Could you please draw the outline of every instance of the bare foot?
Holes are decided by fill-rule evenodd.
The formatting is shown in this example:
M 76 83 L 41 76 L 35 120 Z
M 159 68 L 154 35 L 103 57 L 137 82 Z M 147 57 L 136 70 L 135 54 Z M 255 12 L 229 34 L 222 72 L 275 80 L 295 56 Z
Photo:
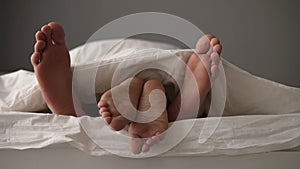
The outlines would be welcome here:
M 219 40 L 212 35 L 207 35 L 199 39 L 196 45 L 196 50 L 197 54 L 195 53 L 191 55 L 186 64 L 193 74 L 196 80 L 198 87 L 200 99 L 200 106 L 199 110 L 198 117 L 201 116 L 204 111 L 204 107 L 203 105 L 208 93 L 210 90 L 210 80 L 209 75 L 213 79 L 217 77 L 218 73 L 218 68 L 219 58 L 220 52 L 221 54 L 222 47 Z M 191 114 L 192 110 L 191 111 L 189 105 L 194 104 L 193 101 L 194 101 L 193 97 L 196 97 L 195 93 L 191 86 L 190 80 L 185 77 L 181 93 L 175 99 L 168 107 L 168 115 L 169 121 L 176 121 L 180 108 L 181 103 L 181 99 L 185 100 L 189 104 L 182 108 L 182 110 L 184 113 L 181 117 L 181 119 L 193 118 L 191 117 L 195 116 Z
M 141 78 L 133 77 L 135 78 L 130 78 L 126 80 L 119 85 L 108 91 L 103 94 L 98 104 L 98 106 L 100 109 L 100 115 L 101 113 L 103 119 L 109 124 L 112 129 L 118 131 L 124 128 L 129 122 L 129 120 L 122 116 L 117 109 L 116 106 L 127 104 L 126 105 L 124 109 L 122 109 L 122 114 L 126 114 L 130 116 L 135 118 L 136 114 L 136 112 L 137 111 L 133 112 L 132 111 L 128 106 L 127 98 L 122 98 L 125 96 L 129 95 L 131 102 L 135 109 L 135 110 L 137 110 L 140 97 L 142 92 L 144 82 Z M 118 100 L 112 98 L 112 90 L 117 93 Z M 124 93 L 128 90 L 125 89 L 129 86 L 129 93 Z M 120 102 L 117 101 L 120 100 Z
M 41 30 L 36 33 L 36 43 L 34 47 L 34 52 L 31 57 L 31 61 L 44 98 L 51 111 L 56 114 L 77 116 L 76 115 L 73 104 L 72 93 L 72 71 L 70 67 L 70 58 L 67 47 L 65 43 L 65 36 L 63 28 L 59 24 L 52 22 L 47 25 L 44 25 Z
M 129 135 L 133 138 L 130 143 L 130 147 L 132 152 L 136 154 L 149 151 L 150 147 L 162 139 L 163 135 L 162 133 L 168 128 L 168 117 L 167 112 L 164 108 L 164 110 L 158 118 L 151 122 L 147 123 L 141 123 L 133 122 L 130 124 L 129 131 Z M 152 90 L 157 89 L 162 90 L 162 92 L 164 92 L 164 88 L 163 86 L 159 81 L 155 80 L 149 80 L 144 84 L 142 96 L 141 96 L 139 104 L 139 110 L 142 113 L 150 108 L 149 96 Z M 155 101 L 157 101 L 161 103 L 165 103 L 164 102 L 159 100 L 160 98 L 156 98 L 159 99 Z

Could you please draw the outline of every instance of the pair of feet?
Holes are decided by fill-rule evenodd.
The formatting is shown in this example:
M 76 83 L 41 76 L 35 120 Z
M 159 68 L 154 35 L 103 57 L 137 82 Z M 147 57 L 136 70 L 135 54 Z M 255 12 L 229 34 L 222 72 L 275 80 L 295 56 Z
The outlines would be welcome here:
M 36 42 L 34 48 L 34 52 L 31 57 L 31 62 L 33 66 L 44 98 L 47 104 L 54 114 L 77 116 L 74 107 L 72 93 L 72 70 L 70 66 L 70 58 L 65 41 L 65 34 L 63 28 L 54 21 L 42 27 L 36 34 Z M 194 90 L 190 89 L 189 79 L 185 79 L 181 92 L 169 106 L 169 107 L 163 110 L 158 118 L 151 122 L 145 123 L 131 122 L 129 128 L 129 135 L 134 138 L 142 138 L 140 139 L 132 139 L 130 146 L 133 153 L 147 152 L 152 145 L 158 142 L 162 138 L 162 134 L 168 127 L 168 122 L 175 121 L 179 112 L 182 98 L 193 105 L 193 100 Z M 187 65 L 195 77 L 197 82 L 200 99 L 200 113 L 203 113 L 202 106 L 206 96 L 210 89 L 210 81 L 209 74 L 214 79 L 218 73 L 218 66 L 219 58 L 222 48 L 218 39 L 211 35 L 206 35 L 200 39 L 196 45 L 196 53 L 192 54 L 187 61 Z M 143 112 L 150 108 L 149 97 L 151 90 L 158 89 L 164 92 L 164 87 L 159 81 L 153 80 L 145 81 L 136 77 L 124 81 L 113 89 L 120 91 L 129 85 L 130 97 L 133 106 L 138 110 Z M 114 130 L 121 130 L 130 122 L 119 113 L 112 98 L 111 90 L 108 90 L 101 98 L 98 105 L 103 118 L 110 126 Z M 191 118 L 189 114 L 189 107 L 183 108 L 184 114 L 183 118 Z

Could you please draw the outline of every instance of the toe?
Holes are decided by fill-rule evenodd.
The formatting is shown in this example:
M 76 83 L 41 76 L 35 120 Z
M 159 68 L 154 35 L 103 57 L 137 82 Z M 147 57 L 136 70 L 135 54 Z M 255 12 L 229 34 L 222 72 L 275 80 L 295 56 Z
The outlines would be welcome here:
M 105 122 L 106 122 L 109 126 L 112 121 L 111 113 L 107 111 L 102 111 L 101 114 L 102 117 Z
M 156 137 L 158 136 L 151 136 L 153 137 L 149 138 L 148 139 L 146 142 L 147 145 L 152 146 L 157 143 L 158 143 L 160 139 L 158 138 Z
M 215 38 L 212 38 L 210 42 L 210 45 L 214 46 L 218 44 L 220 44 L 220 43 L 219 39 Z
M 219 54 L 221 53 L 222 49 L 222 45 L 220 44 L 218 44 L 214 46 L 213 49 L 213 50 Z
M 144 153 L 148 152 L 150 150 L 151 146 L 152 146 L 157 143 L 156 141 L 150 138 L 142 145 L 142 150 L 140 150 Z
M 128 120 L 122 116 L 118 115 L 120 116 L 113 116 L 113 115 L 109 110 L 108 112 L 108 108 L 103 108 L 103 109 L 101 108 L 100 114 L 101 114 L 103 119 L 113 130 L 118 131 L 122 130 L 128 123 Z
M 42 52 L 46 46 L 46 42 L 43 40 L 38 40 L 34 46 L 34 48 L 35 52 L 39 52 L 42 53 Z
M 218 76 L 219 70 L 218 65 L 220 61 L 220 58 L 218 53 L 217 52 L 213 52 L 211 56 L 212 63 L 211 68 L 211 74 L 213 79 L 214 79 Z
M 107 111 L 102 111 L 102 117 L 104 118 L 108 117 L 111 117 L 111 113 Z
M 101 98 L 99 102 L 98 103 L 98 107 L 100 108 L 109 106 L 108 105 L 108 103 L 102 99 Z
M 105 118 L 103 115 L 103 120 L 109 125 L 111 123 L 112 119 L 113 118 L 109 116 L 105 116 Z
M 45 34 L 41 31 L 37 31 L 35 35 L 36 41 L 41 40 L 46 40 L 46 38 Z
M 142 148 L 142 152 L 148 152 L 150 150 L 151 146 L 155 145 L 156 144 L 163 139 L 164 135 L 165 134 L 161 134 L 160 132 L 157 132 L 155 135 L 147 139 L 147 141 L 143 144 Z
M 146 143 L 142 145 L 142 152 L 145 153 L 149 151 L 150 149 L 150 145 L 149 145 Z
M 39 63 L 41 59 L 41 54 L 38 52 L 34 52 L 31 57 L 31 62 L 33 66 L 37 66 Z
M 108 112 L 109 110 L 109 108 L 107 107 L 101 107 L 100 110 L 102 112 Z
M 166 134 L 166 132 L 160 133 L 162 132 L 157 132 L 155 136 L 153 136 L 153 139 L 157 140 L 155 141 L 160 141 L 164 139 Z
M 120 131 L 121 130 L 128 124 L 128 120 L 122 116 L 120 114 L 119 116 L 113 117 L 110 123 L 109 123 L 112 129 L 116 131 Z
M 52 32 L 51 27 L 47 25 L 44 25 L 41 29 L 41 30 L 44 34 L 46 38 L 46 41 L 47 45 L 52 44 L 52 40 L 51 36 Z
M 219 70 L 217 65 L 213 65 L 211 68 L 212 79 L 213 78 L 214 79 L 218 76 L 219 72 Z
M 218 65 L 220 60 L 219 54 L 217 52 L 213 52 L 211 55 L 211 59 L 212 65 Z
M 153 138 L 148 138 L 146 142 L 145 141 L 144 145 L 148 145 L 150 149 L 150 146 L 152 146 L 157 143 L 156 140 L 152 139 Z
M 211 34 L 206 34 L 205 36 L 210 40 L 213 40 L 211 39 L 215 38 L 215 36 Z
M 54 42 L 54 43 L 59 45 L 61 44 L 65 44 L 65 35 L 63 27 L 59 24 L 55 22 L 52 22 L 47 25 L 50 26 L 52 30 L 52 39 Z
M 206 52 L 209 50 L 210 46 L 210 39 L 206 36 L 204 36 L 200 38 L 196 45 L 196 52 L 200 54 L 208 53 Z
M 142 150 L 142 148 L 144 144 L 144 140 L 141 138 L 132 138 L 129 144 L 130 149 L 132 153 L 136 154 L 140 154 Z

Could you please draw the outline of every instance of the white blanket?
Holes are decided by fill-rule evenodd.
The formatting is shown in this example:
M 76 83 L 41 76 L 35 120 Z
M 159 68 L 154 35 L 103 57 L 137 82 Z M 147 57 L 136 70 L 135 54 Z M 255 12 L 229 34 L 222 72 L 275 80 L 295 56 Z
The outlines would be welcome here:
M 197 119 L 191 131 L 183 141 L 163 155 L 203 155 L 232 154 L 236 155 L 248 153 L 264 152 L 294 148 L 300 145 L 300 89 L 287 86 L 254 76 L 242 70 L 223 59 L 222 61 L 226 76 L 227 86 L 226 90 L 227 94 L 225 110 L 223 115 L 243 115 L 239 116 L 223 117 L 215 131 L 211 137 L 203 143 L 199 143 L 199 132 L 205 123 L 212 126 L 220 118 L 214 117 L 202 119 Z M 0 76 L 0 148 L 12 148 L 16 149 L 39 148 L 58 143 L 63 143 L 68 142 L 80 149 L 94 155 L 102 155 L 108 153 L 92 142 L 82 128 L 79 122 L 83 120 L 88 122 L 92 125 L 105 126 L 101 118 L 96 118 L 84 116 L 79 118 L 49 114 L 25 113 L 23 112 L 41 112 L 47 108 L 45 103 L 42 98 L 38 84 L 33 73 L 21 70 L 16 72 Z M 111 61 L 111 58 L 115 58 L 114 62 L 127 57 L 137 50 L 152 47 L 166 49 L 171 49 L 175 47 L 169 45 L 137 40 L 127 40 L 122 42 L 117 48 L 113 48 L 107 56 L 106 60 Z M 117 41 L 111 41 L 95 42 L 85 47 L 88 53 L 83 60 L 81 54 L 83 47 L 79 47 L 71 51 L 72 61 L 72 65 L 84 67 L 99 61 L 94 59 L 96 55 L 106 54 L 111 44 Z M 112 75 L 106 74 L 106 76 L 97 77 L 95 79 L 105 81 L 94 88 L 100 92 L 110 87 L 110 82 L 106 81 Z M 111 148 L 122 153 L 127 153 L 124 148 L 116 145 L 111 145 Z M 191 122 L 189 120 L 177 122 L 183 128 Z M 112 138 L 109 131 L 102 141 L 109 142 Z M 165 60 L 157 56 L 156 61 L 167 62 L 169 57 Z M 163 74 L 159 74 L 158 78 L 168 75 Z M 183 59 L 186 51 L 181 51 Z M 146 61 L 142 64 L 150 63 L 151 59 Z M 174 53 L 181 50 L 170 50 Z M 138 66 L 140 62 L 136 62 L 134 66 Z M 180 71 L 176 74 L 180 77 Z M 95 78 L 95 75 L 87 78 Z M 165 83 L 172 82 L 171 79 Z M 80 85 L 86 85 L 85 82 Z M 96 134 L 99 130 L 93 132 Z

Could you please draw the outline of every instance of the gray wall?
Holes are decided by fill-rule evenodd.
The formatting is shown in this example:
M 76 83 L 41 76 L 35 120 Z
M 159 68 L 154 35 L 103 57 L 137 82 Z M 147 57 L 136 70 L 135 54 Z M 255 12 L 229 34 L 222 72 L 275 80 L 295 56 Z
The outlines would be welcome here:
M 30 56 L 33 50 L 34 38 L 35 32 L 44 24 L 50 21 L 57 21 L 63 25 L 67 34 L 67 42 L 70 49 L 85 42 L 91 34 L 99 28 L 112 20 L 131 13 L 151 11 L 171 13 L 186 19 L 196 25 L 206 33 L 212 33 L 221 39 L 224 47 L 223 56 L 224 58 L 254 74 L 289 85 L 300 87 L 300 69 L 299 65 L 300 61 L 300 56 L 298 53 L 300 45 L 300 1 L 296 0 L 250 0 L 246 1 L 242 0 L 188 0 L 180 1 L 168 0 L 160 1 L 148 0 L 126 0 L 122 1 L 110 0 L 75 0 L 77 1 L 57 0 L 46 1 L 38 0 L 32 0 L 8 1 L 0 0 L 0 6 L 1 32 L 2 42 L 0 46 L 0 71 L 13 71 L 21 68 L 25 69 L 32 70 L 30 63 Z

